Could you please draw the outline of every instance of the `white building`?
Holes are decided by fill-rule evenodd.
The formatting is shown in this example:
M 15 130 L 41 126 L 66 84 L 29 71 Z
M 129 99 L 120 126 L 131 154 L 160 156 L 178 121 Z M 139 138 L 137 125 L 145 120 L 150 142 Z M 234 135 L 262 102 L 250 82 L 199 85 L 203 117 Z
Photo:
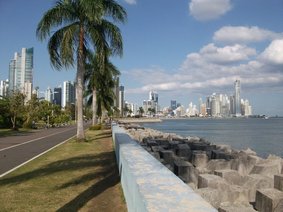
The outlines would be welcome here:
M 0 84 L 0 99 L 3 99 L 1 98 L 7 96 L 8 92 L 8 88 L 9 84 L 8 78 L 6 81 L 2 81 L 1 79 Z
M 53 93 L 51 88 L 49 86 L 45 92 L 45 100 L 51 103 L 53 102 Z
M 30 85 L 32 85 L 33 81 L 33 48 L 22 48 L 21 53 L 21 54 L 16 52 L 14 56 L 14 59 L 11 60 L 9 66 L 9 90 L 11 91 L 18 90 L 22 92 L 22 93 L 26 93 L 31 94 L 32 89 L 30 89 Z M 26 85 L 25 84 L 25 83 L 31 83 Z M 28 91 L 25 90 L 28 89 Z
M 69 81 L 65 81 L 63 82 L 62 95 L 62 108 L 64 108 L 68 105 L 71 104 L 75 104 L 75 84 L 73 82 Z

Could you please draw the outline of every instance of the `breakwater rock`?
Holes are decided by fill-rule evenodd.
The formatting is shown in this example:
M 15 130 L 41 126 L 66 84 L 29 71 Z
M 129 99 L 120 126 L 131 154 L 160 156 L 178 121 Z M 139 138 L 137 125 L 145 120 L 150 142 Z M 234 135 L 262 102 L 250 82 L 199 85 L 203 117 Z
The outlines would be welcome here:
M 144 128 L 137 125 L 125 125 L 125 128 L 130 136 L 139 143 L 147 151 L 174 173 L 189 186 L 192 188 L 218 210 L 222 212 L 231 212 L 239 211 L 243 212 L 258 211 L 283 211 L 283 159 L 279 157 L 272 155 L 265 159 L 258 156 L 255 152 L 250 149 L 244 150 L 235 150 L 226 145 L 215 145 L 204 139 L 194 136 L 184 138 L 178 135 L 170 133 L 164 133 L 156 130 Z

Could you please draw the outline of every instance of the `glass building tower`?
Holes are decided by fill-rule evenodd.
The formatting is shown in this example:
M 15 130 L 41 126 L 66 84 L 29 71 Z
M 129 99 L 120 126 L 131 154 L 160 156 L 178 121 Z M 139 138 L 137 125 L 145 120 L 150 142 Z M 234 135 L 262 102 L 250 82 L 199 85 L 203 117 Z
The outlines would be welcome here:
M 241 89 L 240 84 L 240 80 L 236 80 L 234 86 L 235 84 L 235 115 L 237 116 L 241 116 L 241 104 L 240 91 Z
M 33 83 L 33 48 L 22 48 L 21 53 L 16 52 L 14 56 L 14 59 L 11 60 L 9 66 L 9 89 L 10 91 L 17 90 L 24 92 L 28 92 L 29 91 L 25 91 L 25 87 L 28 87 L 24 84 L 27 83 Z

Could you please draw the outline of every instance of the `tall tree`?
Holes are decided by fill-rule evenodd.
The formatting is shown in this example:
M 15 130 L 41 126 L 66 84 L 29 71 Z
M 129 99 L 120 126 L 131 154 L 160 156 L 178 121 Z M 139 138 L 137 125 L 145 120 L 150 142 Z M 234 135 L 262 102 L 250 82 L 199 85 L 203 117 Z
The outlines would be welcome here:
M 96 26 L 101 24 L 102 22 L 111 23 L 104 18 L 110 17 L 115 21 L 124 21 L 126 17 L 126 11 L 114 0 L 58 0 L 56 5 L 45 13 L 39 23 L 37 29 L 37 37 L 41 40 L 43 40 L 50 36 L 48 44 L 48 49 L 52 66 L 56 69 L 60 70 L 64 67 L 68 68 L 74 66 L 76 61 L 77 68 L 76 81 L 77 115 L 77 140 L 80 141 L 85 139 L 83 124 L 83 98 L 86 50 L 91 43 L 95 48 L 99 48 L 98 36 L 97 33 Z
M 22 117 L 25 107 L 24 105 L 25 95 L 18 91 L 14 91 L 8 98 L 9 112 L 12 124 L 13 129 L 15 130 L 19 129 L 17 127 L 17 120 Z
M 97 124 L 97 117 L 101 117 L 103 108 L 110 112 L 112 105 L 113 107 L 115 93 L 114 95 L 113 89 L 115 85 L 115 77 L 119 75 L 120 73 L 116 67 L 111 63 L 109 59 L 106 54 L 103 61 L 104 63 L 102 66 L 97 54 L 90 54 L 88 58 L 89 58 L 87 65 L 86 77 L 87 81 L 87 93 L 90 97 L 89 101 L 92 101 L 92 106 L 93 114 L 92 123 L 93 125 Z

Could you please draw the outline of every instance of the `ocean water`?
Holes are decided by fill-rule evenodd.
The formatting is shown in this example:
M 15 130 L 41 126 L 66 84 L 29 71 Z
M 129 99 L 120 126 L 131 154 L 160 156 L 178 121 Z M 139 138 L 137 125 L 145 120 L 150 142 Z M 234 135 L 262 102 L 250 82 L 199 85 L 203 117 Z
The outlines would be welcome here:
M 271 118 L 267 119 L 253 118 L 235 118 L 233 119 L 166 119 L 159 123 L 144 123 L 143 126 L 149 128 L 155 129 L 164 132 L 175 133 L 184 137 L 191 136 L 197 136 L 205 139 L 215 144 L 223 144 L 230 145 L 232 148 L 240 150 L 249 148 L 256 152 L 260 156 L 265 158 L 270 154 L 279 156 L 283 158 L 283 118 Z

